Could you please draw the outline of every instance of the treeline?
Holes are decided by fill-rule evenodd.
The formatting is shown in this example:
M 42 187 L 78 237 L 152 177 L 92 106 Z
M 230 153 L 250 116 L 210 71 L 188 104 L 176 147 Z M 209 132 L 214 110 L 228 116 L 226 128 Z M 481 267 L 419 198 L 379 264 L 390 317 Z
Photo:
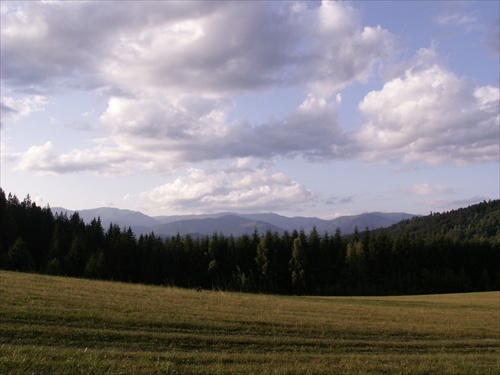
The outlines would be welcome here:
M 499 201 L 481 203 L 482 210 L 488 212 L 491 228 L 472 230 L 474 236 L 467 236 L 451 231 L 422 236 L 423 231 L 410 228 L 422 228 L 429 217 L 412 219 L 403 223 L 404 229 L 397 226 L 381 230 L 367 230 L 343 236 L 338 229 L 334 234 L 320 234 L 314 229 L 309 233 L 299 230 L 282 234 L 272 233 L 245 235 L 237 238 L 216 233 L 198 238 L 187 235 L 162 238 L 153 233 L 136 237 L 130 228 L 122 228 L 113 224 L 104 230 L 98 217 L 86 225 L 76 212 L 70 216 L 63 214 L 53 215 L 49 207 L 38 207 L 28 196 L 22 201 L 0 189 L 0 268 L 57 275 L 185 287 L 282 294 L 369 295 L 439 293 L 497 290 L 500 286 L 500 212 Z M 484 226 L 482 218 L 472 215 L 469 220 L 465 211 L 460 213 L 463 217 L 463 225 L 474 226 L 474 221 Z M 475 213 L 478 207 L 472 206 L 469 212 Z M 441 218 L 454 213 L 438 214 Z

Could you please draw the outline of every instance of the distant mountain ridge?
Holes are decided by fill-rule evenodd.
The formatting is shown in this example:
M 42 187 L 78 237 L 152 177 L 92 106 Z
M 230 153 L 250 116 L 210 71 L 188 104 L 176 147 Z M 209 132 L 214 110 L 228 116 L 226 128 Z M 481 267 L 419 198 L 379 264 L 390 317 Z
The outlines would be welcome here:
M 251 234 L 255 229 L 262 234 L 269 230 L 281 234 L 286 231 L 303 230 L 308 234 L 315 226 L 319 233 L 329 232 L 333 234 L 338 227 L 343 235 L 352 233 L 357 226 L 360 231 L 366 228 L 373 229 L 390 226 L 404 220 L 417 216 L 412 214 L 404 213 L 389 213 L 375 212 L 349 216 L 344 216 L 329 220 L 312 217 L 288 217 L 272 213 L 242 214 L 227 212 L 199 215 L 149 216 L 137 211 L 107 207 L 74 211 L 59 207 L 54 207 L 51 212 L 71 215 L 76 211 L 83 221 L 88 223 L 94 219 L 100 218 L 103 228 L 107 229 L 111 223 L 126 228 L 130 227 L 137 236 L 153 232 L 158 236 L 191 235 L 210 235 L 215 232 L 229 235 L 240 236 L 244 234 Z

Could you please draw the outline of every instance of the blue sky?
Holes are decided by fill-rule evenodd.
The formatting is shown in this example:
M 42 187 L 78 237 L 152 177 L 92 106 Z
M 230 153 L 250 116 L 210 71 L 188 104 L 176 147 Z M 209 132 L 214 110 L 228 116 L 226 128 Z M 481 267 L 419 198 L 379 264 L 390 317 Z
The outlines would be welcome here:
M 499 198 L 499 3 L 495 1 L 459 1 L 247 2 L 51 1 L 2 1 L 1 12 L 1 188 L 22 198 L 28 194 L 40 205 L 60 206 L 74 210 L 107 206 L 137 210 L 150 215 L 232 212 L 274 212 L 290 216 L 316 216 L 325 218 L 376 211 L 423 214 L 466 206 L 484 200 Z

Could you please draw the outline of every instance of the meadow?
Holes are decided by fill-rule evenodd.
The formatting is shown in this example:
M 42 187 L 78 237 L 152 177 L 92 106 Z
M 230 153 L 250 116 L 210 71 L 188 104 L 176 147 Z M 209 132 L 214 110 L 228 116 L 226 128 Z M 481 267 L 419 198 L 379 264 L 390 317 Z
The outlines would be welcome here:
M 389 374 L 500 374 L 500 292 L 438 295 L 383 297 L 323 297 L 262 295 L 195 290 L 58 277 L 0 271 L 0 374 L 120 374 L 329 374 L 333 373 L 352 374 L 372 373 Z

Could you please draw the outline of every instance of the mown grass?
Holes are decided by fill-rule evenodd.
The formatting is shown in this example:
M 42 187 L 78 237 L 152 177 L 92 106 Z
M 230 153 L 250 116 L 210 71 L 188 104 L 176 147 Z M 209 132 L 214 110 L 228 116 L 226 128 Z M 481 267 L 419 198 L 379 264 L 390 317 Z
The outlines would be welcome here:
M 395 374 L 500 374 L 500 349 L 499 292 L 447 295 L 383 297 L 287 297 L 190 290 L 53 277 L 0 271 L 0 374 L 54 373 L 63 374 L 141 373 L 150 374 L 323 374 L 339 373 L 354 374 L 366 373 Z

